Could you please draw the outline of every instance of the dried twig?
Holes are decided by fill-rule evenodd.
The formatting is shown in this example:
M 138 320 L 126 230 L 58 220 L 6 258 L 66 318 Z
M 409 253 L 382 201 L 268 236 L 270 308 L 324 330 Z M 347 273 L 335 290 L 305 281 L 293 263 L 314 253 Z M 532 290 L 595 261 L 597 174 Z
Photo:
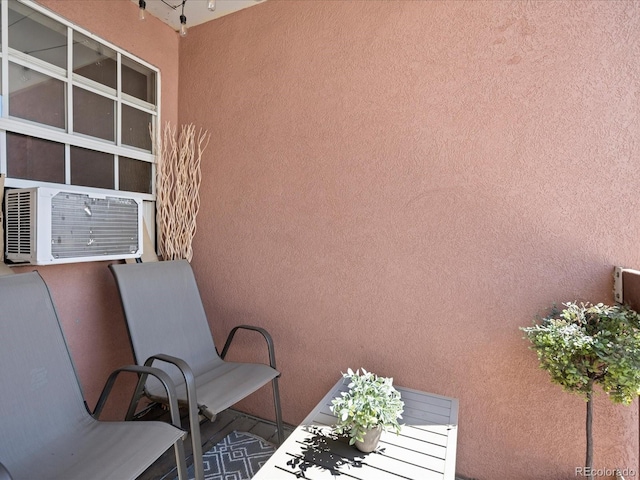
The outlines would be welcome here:
M 200 206 L 199 189 L 201 181 L 201 171 L 200 166 L 202 155 L 210 140 L 210 135 L 200 129 L 196 136 L 196 127 L 192 124 L 181 126 L 180 135 L 176 135 L 176 128 L 166 123 L 163 132 L 157 136 L 156 145 L 158 160 L 156 179 L 156 218 L 158 230 L 159 252 L 164 260 L 183 259 L 191 260 L 193 255 L 192 242 L 196 232 L 196 217 Z

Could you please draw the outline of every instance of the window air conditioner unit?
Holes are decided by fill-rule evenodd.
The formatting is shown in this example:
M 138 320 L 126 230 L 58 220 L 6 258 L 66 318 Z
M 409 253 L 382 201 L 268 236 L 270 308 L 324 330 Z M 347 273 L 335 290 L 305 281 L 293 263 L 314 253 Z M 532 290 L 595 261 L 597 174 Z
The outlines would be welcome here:
M 114 196 L 44 187 L 33 188 L 7 189 L 5 193 L 5 259 L 13 263 L 23 263 L 39 265 L 109 260 L 142 257 L 142 201 L 138 198 L 114 192 Z

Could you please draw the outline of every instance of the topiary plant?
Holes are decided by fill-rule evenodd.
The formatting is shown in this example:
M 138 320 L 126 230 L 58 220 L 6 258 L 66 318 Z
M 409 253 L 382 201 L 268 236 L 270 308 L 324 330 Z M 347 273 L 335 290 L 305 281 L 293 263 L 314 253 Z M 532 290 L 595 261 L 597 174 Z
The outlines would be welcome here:
M 559 384 L 567 391 L 581 396 L 587 401 L 586 418 L 586 458 L 585 465 L 589 478 L 593 479 L 593 448 L 592 433 L 594 384 L 599 384 L 614 403 L 630 404 L 640 392 L 640 316 L 634 310 L 622 305 L 609 306 L 602 304 L 578 303 L 566 303 L 563 310 L 553 309 L 550 315 L 534 326 L 522 328 L 537 354 L 541 367 L 549 373 L 553 382 Z

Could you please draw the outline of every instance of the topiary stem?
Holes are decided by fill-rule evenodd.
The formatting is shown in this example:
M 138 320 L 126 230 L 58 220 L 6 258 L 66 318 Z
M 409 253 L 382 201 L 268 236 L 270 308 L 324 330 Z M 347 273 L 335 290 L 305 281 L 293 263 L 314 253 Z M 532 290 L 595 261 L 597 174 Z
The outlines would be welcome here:
M 586 458 L 585 465 L 589 474 L 589 480 L 594 480 L 593 469 L 593 443 L 592 434 L 593 412 L 593 403 L 592 399 L 593 395 L 593 383 L 590 381 L 589 390 L 587 394 L 586 417 Z

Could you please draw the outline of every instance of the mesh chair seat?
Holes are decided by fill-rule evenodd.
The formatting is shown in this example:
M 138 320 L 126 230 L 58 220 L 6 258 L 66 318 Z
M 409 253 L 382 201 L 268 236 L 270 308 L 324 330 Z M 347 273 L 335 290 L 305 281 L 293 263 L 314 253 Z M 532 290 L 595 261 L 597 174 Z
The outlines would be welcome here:
M 158 453 L 168 450 L 185 433 L 168 424 L 156 422 L 100 422 L 90 417 L 72 428 L 72 432 L 63 434 L 41 446 L 35 451 L 24 452 L 22 458 L 6 463 L 14 480 L 50 479 L 71 480 L 120 480 L 137 478 L 159 457 Z M 48 415 L 56 415 L 53 411 Z
M 215 366 L 199 375 L 195 375 L 195 384 L 197 395 L 197 402 L 201 413 L 211 419 L 215 419 L 217 414 L 228 408 L 268 383 L 278 376 L 279 372 L 263 364 L 258 364 L 234 362 L 225 362 Z M 152 383 L 148 382 L 146 392 L 151 399 L 162 403 L 166 403 L 166 394 L 160 385 L 156 382 Z M 180 405 L 188 405 L 187 391 L 184 381 L 176 385 L 176 391 Z

